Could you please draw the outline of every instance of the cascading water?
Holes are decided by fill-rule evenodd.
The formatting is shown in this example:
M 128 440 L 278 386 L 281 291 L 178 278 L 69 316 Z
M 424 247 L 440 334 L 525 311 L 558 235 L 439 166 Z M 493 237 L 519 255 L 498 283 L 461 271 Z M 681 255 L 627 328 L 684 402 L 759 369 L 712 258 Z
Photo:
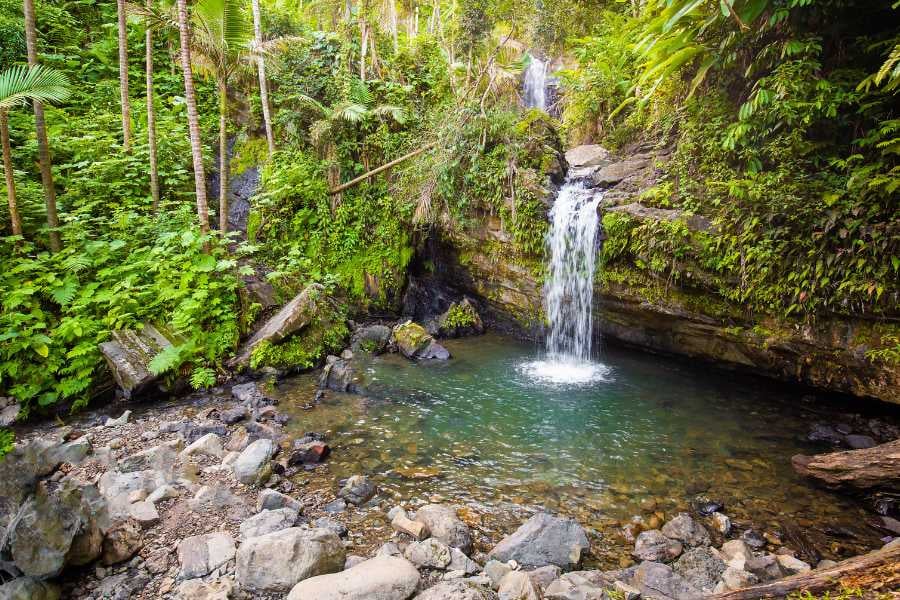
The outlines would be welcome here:
M 525 73 L 523 90 L 524 94 L 524 99 L 526 107 L 539 109 L 543 111 L 547 111 L 547 103 L 546 96 L 548 63 L 536 57 L 532 56 L 531 61 Z
M 585 383 L 603 378 L 607 371 L 602 365 L 592 362 L 593 325 L 592 320 L 593 284 L 599 238 L 599 222 L 598 207 L 603 195 L 587 187 L 583 181 L 566 181 L 560 191 L 551 212 L 551 228 L 548 234 L 549 272 L 545 292 L 546 309 L 550 330 L 547 340 L 546 359 L 525 364 L 525 370 L 535 378 L 556 383 Z

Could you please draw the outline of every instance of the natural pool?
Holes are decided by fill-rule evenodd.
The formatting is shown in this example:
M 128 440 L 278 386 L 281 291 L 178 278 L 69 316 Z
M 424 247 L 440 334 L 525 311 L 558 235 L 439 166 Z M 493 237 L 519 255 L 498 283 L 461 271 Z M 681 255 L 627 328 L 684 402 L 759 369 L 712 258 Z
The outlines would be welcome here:
M 539 506 L 572 517 L 603 534 L 611 547 L 626 548 L 625 540 L 613 541 L 635 514 L 649 527 L 703 497 L 723 502 L 735 525 L 781 534 L 788 545 L 808 544 L 823 557 L 844 556 L 878 544 L 878 534 L 865 523 L 872 516 L 856 501 L 814 487 L 796 475 L 790 465 L 791 455 L 824 450 L 804 440 L 815 421 L 841 421 L 840 407 L 786 386 L 643 353 L 613 349 L 603 352 L 604 376 L 584 385 L 564 385 L 537 381 L 526 366 L 540 354 L 534 346 L 491 333 L 483 337 L 447 341 L 452 361 L 414 364 L 395 354 L 359 361 L 369 393 L 365 397 L 329 392 L 321 403 L 305 411 L 315 392 L 314 375 L 297 377 L 279 384 L 280 410 L 293 414 L 292 433 L 326 431 L 333 452 L 327 466 L 331 475 L 340 478 L 363 472 L 376 479 L 381 488 L 407 504 L 437 498 L 500 513 L 512 505 Z

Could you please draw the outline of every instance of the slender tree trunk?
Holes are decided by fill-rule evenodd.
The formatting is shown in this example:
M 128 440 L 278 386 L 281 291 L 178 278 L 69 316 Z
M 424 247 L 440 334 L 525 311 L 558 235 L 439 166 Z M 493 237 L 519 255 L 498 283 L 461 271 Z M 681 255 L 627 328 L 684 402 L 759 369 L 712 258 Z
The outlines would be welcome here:
M 0 139 L 2 139 L 2 151 L 5 179 L 7 190 L 8 202 L 12 233 L 15 236 L 22 236 L 22 225 L 17 206 L 15 185 L 13 171 L 8 125 L 8 113 L 5 111 L 0 111 Z
M 43 107 L 41 102 L 33 102 L 36 134 L 38 145 L 39 163 L 46 208 L 50 247 L 53 252 L 58 252 L 62 247 L 61 237 L 58 229 L 59 225 L 57 210 L 55 189 L 52 172 L 49 145 L 47 137 Z M 28 67 L 32 68 L 37 65 L 37 47 L 34 5 L 33 0 L 23 0 Z
M 219 226 L 220 232 L 224 235 L 228 229 L 228 198 L 229 164 L 227 134 L 227 86 L 225 78 L 220 76 L 217 81 L 219 97 Z
M 154 101 L 153 33 L 152 28 L 148 26 L 145 33 L 146 56 L 146 93 L 148 138 L 150 171 L 150 182 L 152 202 L 152 209 L 155 213 L 159 209 L 160 197 L 157 152 L 156 127 L 156 119 Z M 153 0 L 146 0 L 146 8 L 151 10 Z
M 128 53 L 127 26 L 125 0 L 117 0 L 118 28 L 119 72 L 121 107 L 121 114 L 123 134 L 123 148 L 126 152 L 131 150 L 132 136 L 128 78 Z
M 365 82 L 366 78 L 366 56 L 368 45 L 368 31 L 365 19 L 360 19 L 360 34 L 361 38 L 360 53 L 360 62 L 359 66 L 360 72 L 360 79 Z
M 187 6 L 187 0 L 177 0 L 178 20 L 181 51 L 181 61 L 185 91 L 185 98 L 187 106 L 189 130 L 195 182 L 196 203 L 201 233 L 206 234 L 209 230 L 209 220 L 205 177 L 199 121 L 191 62 L 190 45 L 190 25 Z
M 275 146 L 273 128 L 268 96 L 268 87 L 265 69 L 265 62 L 264 57 L 261 53 L 257 58 L 260 95 L 264 124 L 269 153 L 270 157 L 275 151 Z M 254 26 L 254 35 L 257 46 L 262 45 L 261 22 L 261 14 L 259 0 L 252 0 L 252 7 Z

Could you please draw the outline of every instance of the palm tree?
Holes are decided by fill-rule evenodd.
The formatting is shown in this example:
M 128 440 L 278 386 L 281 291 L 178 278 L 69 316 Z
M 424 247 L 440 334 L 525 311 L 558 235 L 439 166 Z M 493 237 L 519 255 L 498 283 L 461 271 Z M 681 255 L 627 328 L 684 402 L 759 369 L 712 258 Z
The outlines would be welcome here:
M 159 209 L 160 195 L 157 153 L 156 126 L 156 119 L 154 99 L 153 30 L 151 24 L 147 23 L 145 35 L 146 88 L 147 120 L 150 173 L 150 183 L 152 202 L 152 208 L 154 212 Z M 146 11 L 153 11 L 153 0 L 146 0 Z
M 229 161 L 227 143 L 228 83 L 242 65 L 242 61 L 249 55 L 249 44 L 251 37 L 251 30 L 241 2 L 237 0 L 199 0 L 195 6 L 193 15 L 194 35 L 192 42 L 193 61 L 200 71 L 216 79 L 219 100 L 219 211 L 220 233 L 226 233 L 228 226 L 228 199 Z
M 330 190 L 340 185 L 341 175 L 336 142 L 340 128 L 345 124 L 353 124 L 360 125 L 370 118 L 388 117 L 401 124 L 406 121 L 406 112 L 402 107 L 391 105 L 371 106 L 374 100 L 370 92 L 363 86 L 358 86 L 351 90 L 351 97 L 329 107 L 306 95 L 297 96 L 300 102 L 311 109 L 319 117 L 309 129 L 310 139 L 322 158 L 328 161 L 327 180 Z M 341 202 L 341 194 L 333 194 L 331 207 L 333 212 Z M 363 162 L 368 163 L 367 159 L 363 156 Z
M 56 252 L 60 251 L 62 247 L 61 237 L 58 230 L 59 222 L 57 211 L 55 187 L 53 179 L 49 146 L 46 130 L 43 106 L 39 100 L 34 100 L 33 106 L 36 134 L 38 145 L 39 165 L 44 193 L 51 251 Z M 31 68 L 38 66 L 37 57 L 37 46 L 34 4 L 34 0 L 23 0 L 27 59 L 27 64 Z
M 260 97 L 262 108 L 263 118 L 269 154 L 271 156 L 275 150 L 274 136 L 268 96 L 268 87 L 265 69 L 265 62 L 264 55 L 260 53 L 257 57 L 257 59 L 260 93 Z M 258 49 L 262 44 L 261 23 L 261 14 L 259 0 L 252 0 L 253 23 L 255 43 Z
M 209 231 L 207 198 L 205 184 L 205 172 L 203 164 L 202 146 L 191 59 L 191 25 L 188 13 L 187 0 L 177 0 L 177 19 L 181 50 L 180 54 L 185 90 L 185 99 L 187 107 L 189 131 L 195 180 L 195 190 L 198 215 L 201 233 L 205 235 Z
M 16 236 L 22 235 L 22 225 L 17 206 L 8 125 L 8 111 L 15 106 L 27 104 L 29 100 L 35 102 L 62 102 L 69 96 L 69 84 L 66 78 L 61 72 L 41 66 L 29 68 L 17 66 L 0 73 L 0 139 L 2 143 L 3 162 L 12 232 Z
M 123 132 L 123 148 L 126 152 L 130 150 L 132 142 L 132 136 L 128 76 L 127 18 L 125 7 L 125 0 L 117 0 L 118 43 L 120 95 L 121 99 L 121 116 Z

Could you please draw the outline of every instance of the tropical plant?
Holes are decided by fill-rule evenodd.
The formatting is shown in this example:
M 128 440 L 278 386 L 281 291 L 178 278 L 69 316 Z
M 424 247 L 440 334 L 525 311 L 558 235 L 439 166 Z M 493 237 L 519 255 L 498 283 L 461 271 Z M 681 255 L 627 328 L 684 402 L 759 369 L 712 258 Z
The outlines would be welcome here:
M 125 0 L 117 0 L 117 22 L 120 94 L 123 137 L 123 150 L 127 152 L 131 149 L 132 141 L 131 112 L 129 93 L 128 70 L 128 41 L 127 18 L 125 6 Z
M 3 161 L 10 217 L 13 235 L 18 236 L 22 235 L 22 224 L 17 205 L 9 134 L 8 111 L 16 106 L 27 104 L 28 101 L 37 102 L 57 103 L 65 100 L 69 95 L 69 83 L 64 73 L 39 65 L 33 68 L 13 67 L 0 74 L 0 136 L 2 140 Z

